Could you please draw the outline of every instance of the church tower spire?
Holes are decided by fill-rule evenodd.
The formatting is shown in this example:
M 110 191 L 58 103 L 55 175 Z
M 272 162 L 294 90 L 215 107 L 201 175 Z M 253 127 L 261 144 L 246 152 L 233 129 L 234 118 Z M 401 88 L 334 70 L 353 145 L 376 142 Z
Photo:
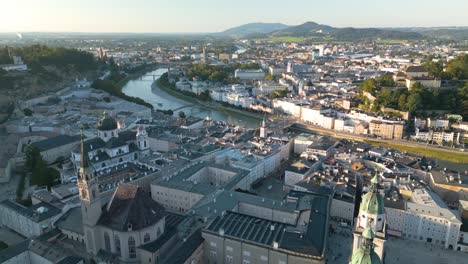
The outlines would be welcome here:
M 268 136 L 268 132 L 266 126 L 266 122 L 265 118 L 263 118 L 260 129 L 260 138 L 266 138 Z
M 96 238 L 93 230 L 102 213 L 100 193 L 98 181 L 89 161 L 89 155 L 87 146 L 84 141 L 83 129 L 81 131 L 80 162 L 80 166 L 77 185 L 79 190 L 79 194 L 81 202 L 81 209 L 83 228 L 85 232 L 86 242 L 88 252 L 96 253 Z
M 374 245 L 373 241 L 375 237 L 375 234 L 369 226 L 362 234 L 362 241 L 360 246 L 359 249 L 354 252 L 352 256 L 350 264 L 381 264 L 382 262 L 378 255 L 375 253 L 374 249 Z
M 379 257 L 383 260 L 384 252 L 384 244 L 386 240 L 386 218 L 384 204 L 384 200 L 382 196 L 379 192 L 380 177 L 377 173 L 370 181 L 367 193 L 363 195 L 359 209 L 359 213 L 355 225 L 353 234 L 354 238 L 353 247 L 353 252 L 360 250 L 361 246 L 366 243 L 365 233 L 369 233 L 369 229 L 372 232 L 373 236 L 372 248 Z

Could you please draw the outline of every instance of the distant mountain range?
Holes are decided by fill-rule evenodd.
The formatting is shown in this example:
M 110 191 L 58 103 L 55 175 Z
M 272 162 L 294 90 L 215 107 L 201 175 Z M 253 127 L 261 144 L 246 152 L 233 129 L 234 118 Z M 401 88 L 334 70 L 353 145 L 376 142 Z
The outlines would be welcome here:
M 425 39 L 429 37 L 462 39 L 468 35 L 468 28 L 356 28 L 350 27 L 338 28 L 313 22 L 307 22 L 302 24 L 294 26 L 289 26 L 279 23 L 255 23 L 245 24 L 237 27 L 231 28 L 216 34 L 222 36 L 227 36 L 236 38 L 247 37 L 292 37 L 315 38 L 342 41 L 351 41 L 365 39 L 374 39 L 411 40 Z
M 280 23 L 249 23 L 243 25 L 231 28 L 219 33 L 218 34 L 218 35 L 234 37 L 243 37 L 254 34 L 268 34 L 275 31 L 280 30 L 282 30 L 287 28 L 290 26 Z

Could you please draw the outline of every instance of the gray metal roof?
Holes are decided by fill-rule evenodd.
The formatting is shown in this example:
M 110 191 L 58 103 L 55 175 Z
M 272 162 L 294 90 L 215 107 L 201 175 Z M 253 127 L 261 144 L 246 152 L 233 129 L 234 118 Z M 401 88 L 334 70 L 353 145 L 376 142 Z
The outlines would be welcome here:
M 38 223 L 55 216 L 61 213 L 61 210 L 45 202 L 41 202 L 37 204 L 30 207 L 25 207 L 22 205 L 10 200 L 5 200 L 0 202 L 0 206 L 1 205 L 10 209 L 26 217 L 34 222 Z
M 41 151 L 45 151 L 59 147 L 73 143 L 78 143 L 80 139 L 80 136 L 59 135 L 59 136 L 54 137 L 46 139 L 32 143 L 33 146 L 37 148 Z
M 224 216 L 217 217 L 205 230 L 215 232 L 219 234 L 224 232 L 224 236 L 231 237 L 269 246 L 273 246 L 273 242 L 278 242 L 282 240 L 287 225 L 283 223 L 268 220 L 256 217 L 229 211 L 227 211 Z
M 63 216 L 62 216 L 55 222 L 55 226 L 61 230 L 67 230 L 80 234 L 84 234 L 82 222 L 82 217 L 81 208 L 80 206 L 69 209 Z

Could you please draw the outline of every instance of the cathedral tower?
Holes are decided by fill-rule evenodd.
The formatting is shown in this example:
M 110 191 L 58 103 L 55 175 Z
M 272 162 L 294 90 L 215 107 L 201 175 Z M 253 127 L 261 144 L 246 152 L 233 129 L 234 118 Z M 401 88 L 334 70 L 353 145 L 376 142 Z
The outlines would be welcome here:
M 94 229 L 102 211 L 101 205 L 101 201 L 98 182 L 97 183 L 97 178 L 90 164 L 89 159 L 88 151 L 84 141 L 83 130 L 81 133 L 81 145 L 80 166 L 77 184 L 79 191 L 79 195 L 81 202 L 81 208 L 83 228 L 85 233 L 85 243 L 86 243 L 88 252 L 96 253 L 96 239 Z
M 384 245 L 386 238 L 386 218 L 385 214 L 384 201 L 382 196 L 378 190 L 380 182 L 380 178 L 379 175 L 375 175 L 371 180 L 368 192 L 362 196 L 359 212 L 353 234 L 354 235 L 353 252 L 355 252 L 361 248 L 361 246 L 365 240 L 363 237 L 364 232 L 368 229 L 370 229 L 374 235 L 372 248 L 382 260 L 384 256 Z
M 353 254 L 351 259 L 350 264 L 381 264 L 382 262 L 378 255 L 375 253 L 373 241 L 375 237 L 374 231 L 373 233 L 372 228 L 368 227 L 367 229 L 362 232 L 362 243 L 358 249 L 353 251 Z

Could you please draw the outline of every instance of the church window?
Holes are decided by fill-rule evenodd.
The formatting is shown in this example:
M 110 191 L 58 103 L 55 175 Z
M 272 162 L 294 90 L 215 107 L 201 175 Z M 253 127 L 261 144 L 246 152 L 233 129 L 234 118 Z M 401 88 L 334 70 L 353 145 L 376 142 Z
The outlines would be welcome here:
M 102 168 L 103 168 L 107 165 L 105 163 L 102 163 Z
M 121 157 L 119 160 L 119 163 L 123 162 L 123 159 Z
M 149 233 L 146 233 L 144 236 L 144 243 L 146 243 L 150 241 L 150 237 Z
M 114 237 L 114 241 L 116 253 L 118 253 L 119 256 L 121 256 L 121 249 L 120 240 L 118 236 L 119 235 L 115 235 Z
M 137 160 L 138 158 L 138 156 L 136 152 L 134 155 L 134 159 Z
M 107 132 L 104 132 L 104 137 L 107 137 Z
M 106 251 L 111 252 L 110 238 L 108 233 L 106 231 L 104 234 L 104 239 L 105 247 Z
M 147 146 L 147 144 L 145 140 L 144 142 L 144 148 L 148 147 Z
M 161 234 L 161 229 L 162 228 L 158 227 L 157 232 L 157 236 L 158 238 Z
M 136 252 L 135 241 L 133 237 L 131 235 L 128 239 L 128 244 L 129 258 L 136 258 Z
M 114 136 L 114 132 L 112 130 L 111 135 L 113 138 Z

